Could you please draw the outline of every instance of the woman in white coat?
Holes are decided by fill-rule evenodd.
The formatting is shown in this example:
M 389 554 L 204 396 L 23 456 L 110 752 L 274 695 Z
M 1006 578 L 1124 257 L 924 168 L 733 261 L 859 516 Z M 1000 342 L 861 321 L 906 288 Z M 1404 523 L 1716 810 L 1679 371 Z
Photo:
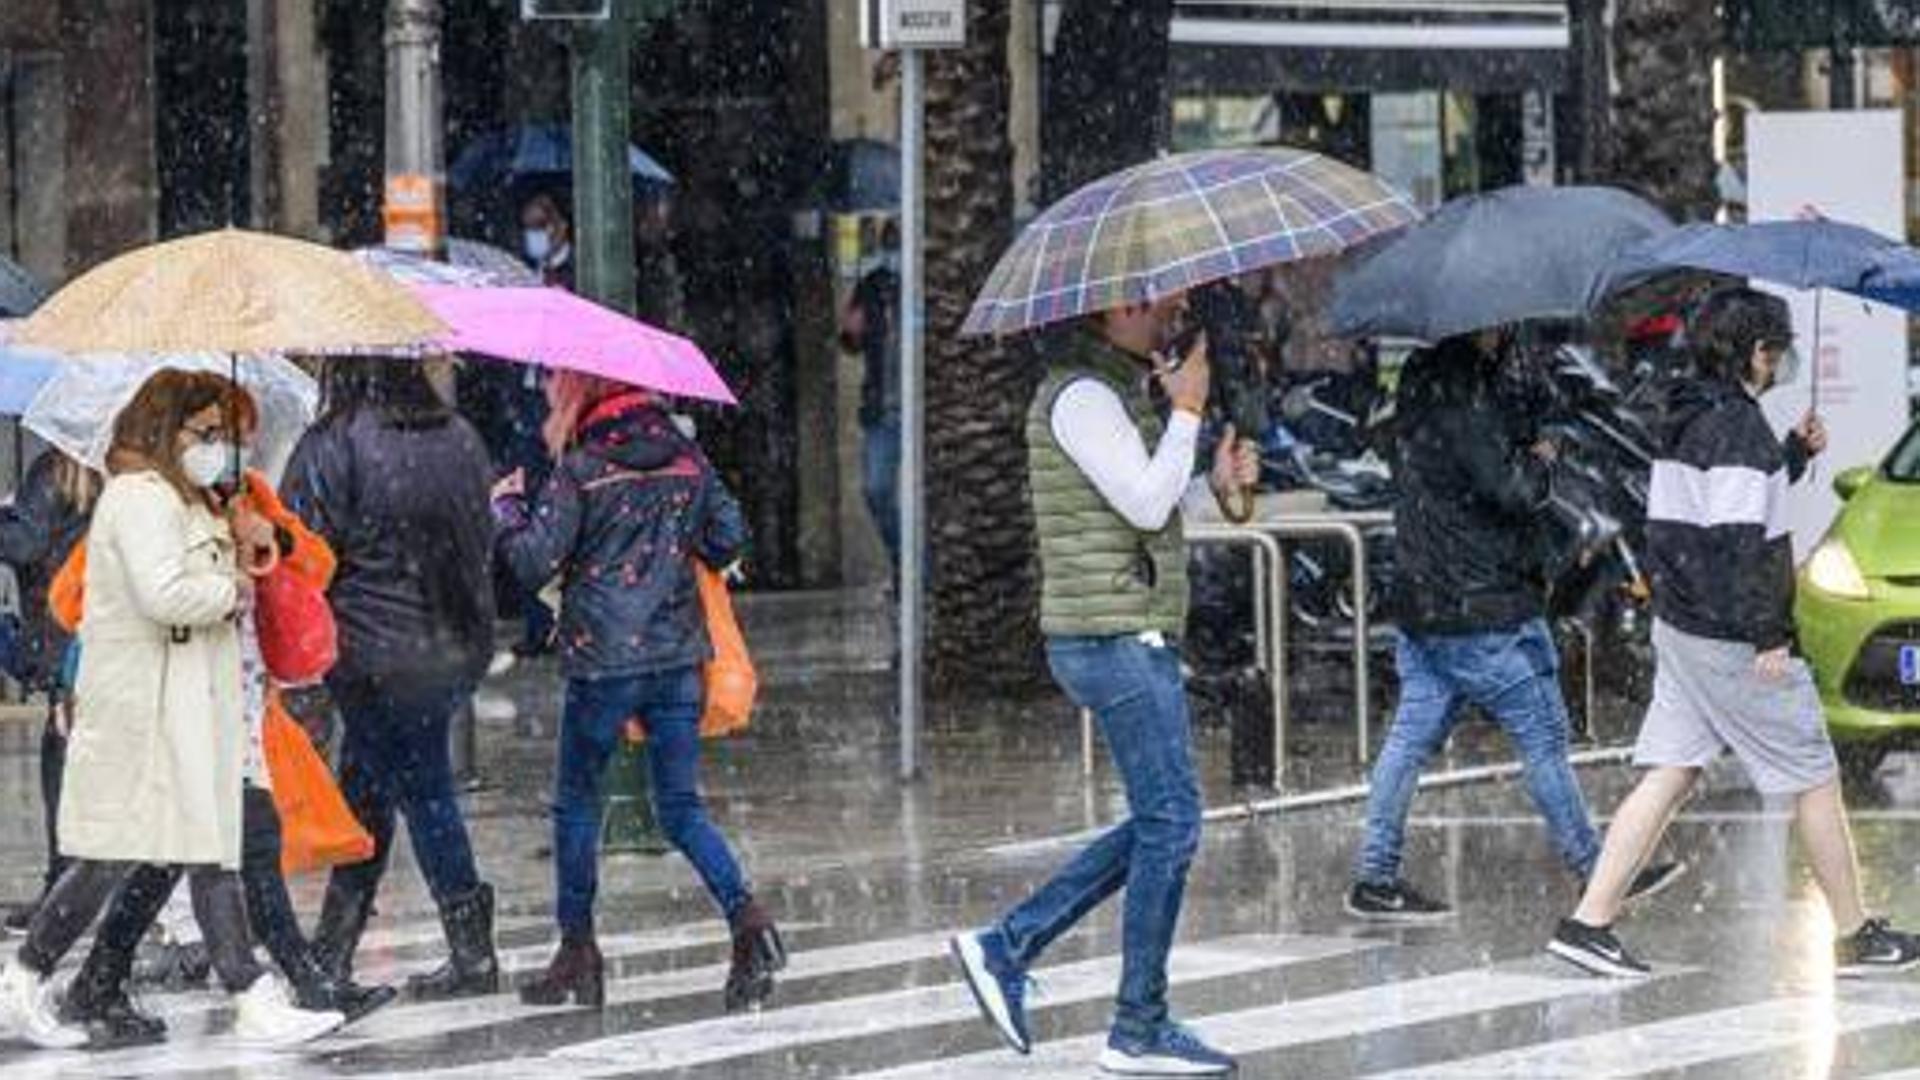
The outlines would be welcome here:
M 242 394 L 231 382 L 211 374 L 163 371 L 149 380 L 115 422 L 109 480 L 98 503 L 89 538 L 86 616 L 79 635 L 82 656 L 59 821 L 61 851 L 71 861 L 31 923 L 26 941 L 0 978 L 0 1027 L 46 1048 L 85 1043 L 86 1033 L 61 1023 L 47 991 L 48 977 L 135 864 L 172 863 L 188 870 L 194 904 L 219 978 L 238 1003 L 236 1030 L 244 1038 L 277 1044 L 306 1041 L 340 1026 L 342 1015 L 293 1009 L 284 986 L 254 961 L 239 876 L 245 727 L 241 655 L 235 620 L 252 593 L 245 572 L 236 566 L 233 528 L 211 490 L 232 462 Z

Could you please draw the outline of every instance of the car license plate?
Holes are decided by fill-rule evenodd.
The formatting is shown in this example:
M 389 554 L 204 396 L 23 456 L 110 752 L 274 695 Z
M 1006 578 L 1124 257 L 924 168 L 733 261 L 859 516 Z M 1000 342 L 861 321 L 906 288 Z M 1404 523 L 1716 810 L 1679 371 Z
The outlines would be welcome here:
M 1920 644 L 1905 644 L 1900 647 L 1898 667 L 1901 684 L 1907 686 L 1920 686 Z

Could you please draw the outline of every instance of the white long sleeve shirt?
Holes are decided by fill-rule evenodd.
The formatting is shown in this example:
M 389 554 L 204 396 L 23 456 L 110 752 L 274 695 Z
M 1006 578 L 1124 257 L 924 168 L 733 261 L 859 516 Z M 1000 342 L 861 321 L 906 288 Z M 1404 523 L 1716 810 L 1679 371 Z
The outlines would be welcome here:
M 1200 423 L 1192 413 L 1174 410 L 1158 445 L 1149 452 L 1122 399 L 1112 388 L 1096 380 L 1084 377 L 1071 383 L 1057 395 L 1048 421 L 1055 441 L 1117 513 L 1136 529 L 1152 533 L 1164 528 L 1185 497 L 1204 482 L 1193 478 Z

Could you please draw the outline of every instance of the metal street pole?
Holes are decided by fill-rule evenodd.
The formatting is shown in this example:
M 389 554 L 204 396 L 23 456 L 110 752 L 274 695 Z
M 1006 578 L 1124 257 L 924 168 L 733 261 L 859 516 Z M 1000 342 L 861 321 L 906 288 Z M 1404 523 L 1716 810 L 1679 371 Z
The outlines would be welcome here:
M 900 539 L 899 630 L 899 672 L 900 776 L 910 781 L 918 775 L 923 696 L 922 661 L 925 636 L 924 557 L 926 552 L 924 495 L 923 318 L 923 207 L 924 79 L 923 52 L 911 47 L 902 51 L 901 168 L 901 262 L 900 325 L 902 418 L 899 487 Z
M 440 58 L 441 12 L 439 0 L 389 0 L 384 41 L 386 51 L 384 241 L 389 247 L 435 256 L 442 250 L 445 234 L 443 107 Z
M 631 178 L 626 155 L 631 137 L 630 31 L 633 0 L 612 0 L 607 20 L 581 24 L 575 31 L 571 51 L 574 236 L 578 292 L 629 315 L 636 307 Z
M 570 48 L 572 102 L 573 238 L 578 293 L 630 315 L 636 306 L 631 177 L 626 156 L 631 137 L 630 29 L 634 24 L 634 0 L 611 0 L 607 20 L 577 24 Z M 660 854 L 668 850 L 654 817 L 643 746 L 623 739 L 608 772 L 602 827 L 603 848 L 610 852 Z

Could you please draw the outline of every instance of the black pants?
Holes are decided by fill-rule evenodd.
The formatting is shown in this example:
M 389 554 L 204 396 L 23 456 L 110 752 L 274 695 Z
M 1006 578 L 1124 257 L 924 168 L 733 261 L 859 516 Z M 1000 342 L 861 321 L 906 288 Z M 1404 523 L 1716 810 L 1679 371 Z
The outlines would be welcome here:
M 47 722 L 43 730 L 39 752 L 39 765 L 47 847 L 47 862 L 42 893 L 51 892 L 67 861 L 60 855 L 58 839 L 58 813 L 68 738 L 59 731 L 55 718 L 61 706 L 57 700 L 51 705 Z
M 72 859 L 36 914 L 18 955 L 20 963 L 44 976 L 50 975 L 110 899 L 114 901 L 96 936 L 94 949 L 119 949 L 129 959 L 167 899 L 181 872 L 177 867 L 154 875 L 135 873 L 136 863 Z M 213 865 L 187 868 L 195 913 L 206 939 L 212 964 L 229 993 L 246 991 L 264 973 L 253 957 L 240 875 Z
M 281 870 L 281 824 L 270 792 L 248 785 L 244 795 L 242 868 L 240 878 L 244 892 L 245 917 L 254 937 L 262 943 L 284 973 L 296 980 L 306 977 L 310 966 L 309 946 L 302 934 Z M 147 927 L 152 925 L 183 873 L 181 867 L 147 864 L 131 869 L 125 886 L 115 898 L 94 950 L 111 949 L 124 950 L 129 961 Z M 196 903 L 196 914 L 210 943 L 213 937 Z

